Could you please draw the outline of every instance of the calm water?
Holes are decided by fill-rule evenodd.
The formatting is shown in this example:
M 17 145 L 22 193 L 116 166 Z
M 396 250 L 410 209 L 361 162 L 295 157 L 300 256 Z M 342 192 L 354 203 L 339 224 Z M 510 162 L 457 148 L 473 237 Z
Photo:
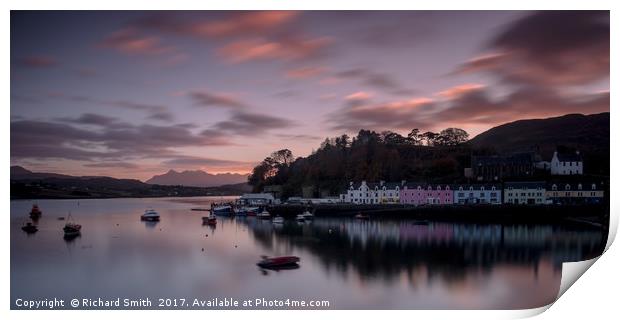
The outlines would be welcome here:
M 317 218 L 313 222 L 299 223 L 291 220 L 281 226 L 253 218 L 219 218 L 215 228 L 202 225 L 201 217 L 207 212 L 189 211 L 191 207 L 205 206 L 212 200 L 206 197 L 178 199 L 39 200 L 44 215 L 38 222 L 39 232 L 29 236 L 19 228 L 27 221 L 32 201 L 11 201 L 11 305 L 15 308 L 15 299 L 130 298 L 163 298 L 210 299 L 214 298 L 328 300 L 332 309 L 466 309 L 475 308 L 494 309 L 538 307 L 552 302 L 557 295 L 561 278 L 561 262 L 587 259 L 599 254 L 605 240 L 602 231 L 595 229 L 577 229 L 548 225 L 483 225 L 415 222 L 410 220 L 362 221 L 351 219 Z M 295 255 L 301 258 L 300 269 L 269 271 L 259 269 L 255 264 L 262 255 Z M 61 216 L 66 216 L 69 210 L 76 222 L 83 225 L 82 236 L 68 242 L 63 239 Z M 139 215 L 150 206 L 161 213 L 161 222 L 140 222 Z

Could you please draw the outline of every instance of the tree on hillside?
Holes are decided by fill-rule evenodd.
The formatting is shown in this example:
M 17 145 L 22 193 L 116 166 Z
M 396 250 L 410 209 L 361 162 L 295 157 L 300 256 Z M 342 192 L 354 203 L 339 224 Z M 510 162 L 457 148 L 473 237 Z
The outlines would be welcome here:
M 436 144 L 440 145 L 449 146 L 455 146 L 463 143 L 468 140 L 469 134 L 464 130 L 457 128 L 448 128 L 441 131 L 435 140 Z

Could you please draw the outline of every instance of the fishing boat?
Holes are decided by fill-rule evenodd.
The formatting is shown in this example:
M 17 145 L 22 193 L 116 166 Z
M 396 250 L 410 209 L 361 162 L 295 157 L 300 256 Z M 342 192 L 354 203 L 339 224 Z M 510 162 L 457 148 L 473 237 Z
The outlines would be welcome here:
M 25 224 L 27 225 L 22 226 L 22 230 L 27 233 L 30 234 L 36 233 L 38 230 L 37 226 L 34 225 L 30 222 L 29 222 Z
M 258 214 L 259 208 L 257 207 L 252 207 L 242 206 L 244 207 L 239 207 L 235 209 L 235 213 L 236 215 L 245 216 L 256 216 L 257 212 Z
M 39 208 L 37 204 L 33 204 L 32 208 L 30 212 L 30 217 L 34 219 L 41 217 L 42 213 L 42 212 Z
M 204 224 L 212 226 L 215 226 L 217 224 L 217 220 L 216 218 L 212 216 L 207 216 L 209 217 L 202 217 L 203 223 Z
M 305 220 L 309 220 L 314 218 L 314 214 L 311 213 L 307 210 L 305 211 L 301 214 L 304 218 Z
M 263 211 L 263 212 L 256 214 L 257 218 L 262 219 L 271 219 L 271 214 L 266 210 Z
M 216 206 L 211 209 L 211 212 L 216 215 L 221 216 L 230 216 L 233 214 L 233 210 L 232 206 L 228 205 L 222 205 L 220 206 Z
M 277 216 L 273 218 L 272 222 L 275 224 L 280 224 L 284 223 L 284 218 L 280 216 Z
M 160 216 L 158 212 L 157 212 L 153 209 L 147 209 L 141 216 L 141 220 L 144 221 L 158 221 L 160 220 Z
M 296 216 L 296 221 L 300 222 L 304 222 L 305 220 L 305 218 L 303 214 L 300 214 Z
M 364 220 L 368 220 L 370 219 L 369 215 L 360 213 L 356 215 L 355 216 L 356 219 Z
M 300 258 L 296 256 L 289 256 L 269 257 L 263 256 L 261 261 L 258 262 L 257 265 L 262 268 L 281 268 L 293 266 L 297 266 L 300 261 Z

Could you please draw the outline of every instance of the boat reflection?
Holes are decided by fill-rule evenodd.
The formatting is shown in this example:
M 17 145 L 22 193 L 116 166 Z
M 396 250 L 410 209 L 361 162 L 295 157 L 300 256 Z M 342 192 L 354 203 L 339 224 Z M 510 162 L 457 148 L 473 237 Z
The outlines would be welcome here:
M 267 250 L 275 251 L 275 247 L 284 247 L 293 252 L 308 252 L 317 258 L 326 270 L 336 270 L 345 276 L 351 271 L 356 272 L 363 279 L 396 280 L 404 271 L 410 275 L 419 268 L 427 270 L 429 278 L 438 277 L 450 281 L 461 279 L 470 271 L 489 271 L 498 265 L 511 265 L 529 268 L 536 273 L 541 261 L 550 261 L 557 272 L 561 272 L 561 263 L 589 259 L 601 254 L 606 242 L 606 233 L 602 229 L 545 225 L 495 225 L 457 224 L 426 221 L 422 222 L 409 220 L 393 221 L 362 221 L 354 219 L 340 219 L 318 218 L 311 224 L 286 223 L 277 227 L 253 219 L 245 222 L 257 242 Z

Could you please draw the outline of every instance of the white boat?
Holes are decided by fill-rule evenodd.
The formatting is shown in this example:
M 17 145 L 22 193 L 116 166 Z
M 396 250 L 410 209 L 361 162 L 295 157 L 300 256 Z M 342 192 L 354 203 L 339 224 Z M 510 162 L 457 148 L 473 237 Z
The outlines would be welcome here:
M 296 220 L 300 222 L 304 222 L 305 220 L 305 218 L 303 214 L 300 214 L 296 216 Z
M 262 219 L 270 219 L 271 217 L 270 213 L 266 210 L 263 211 L 263 212 L 256 214 L 257 218 Z
M 158 221 L 160 220 L 160 216 L 158 212 L 157 212 L 153 209 L 147 209 L 141 216 L 141 220 L 146 221 Z
M 314 217 L 314 215 L 307 210 L 305 211 L 300 215 L 304 217 L 303 218 L 307 220 L 315 218 Z
M 219 216 L 230 216 L 233 214 L 233 210 L 232 206 L 228 205 L 223 205 L 219 206 L 216 206 L 211 209 L 212 213 Z
M 273 218 L 272 222 L 275 224 L 283 224 L 284 222 L 284 218 L 280 216 L 275 216 L 277 217 Z

